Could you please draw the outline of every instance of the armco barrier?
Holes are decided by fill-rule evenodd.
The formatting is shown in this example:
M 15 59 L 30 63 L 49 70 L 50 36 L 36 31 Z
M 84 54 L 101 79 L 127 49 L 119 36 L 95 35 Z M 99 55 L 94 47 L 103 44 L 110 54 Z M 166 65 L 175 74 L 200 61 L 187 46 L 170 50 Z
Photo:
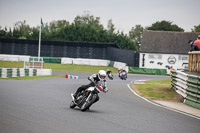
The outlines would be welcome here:
M 108 66 L 110 62 L 109 60 L 94 59 L 89 59 L 75 58 L 61 58 L 61 64 L 72 64 L 81 65 L 85 65 L 100 66 Z
M 172 70 L 172 86 L 178 94 L 182 95 L 184 98 L 184 103 L 190 106 L 200 109 L 200 76 L 192 75 L 184 73 L 184 72 Z
M 34 69 L 28 68 L 30 69 L 18 68 L 0 68 L 0 78 L 4 78 L 15 77 L 32 76 L 41 76 L 52 75 L 52 69 Z
M 129 67 L 129 73 L 145 74 L 160 75 L 166 75 L 167 73 L 166 69 L 155 69 L 143 68 L 133 67 Z
M 4 54 L 0 54 L 0 60 L 5 61 L 17 61 L 18 62 L 23 61 L 27 61 L 28 63 L 30 56 L 20 55 L 10 55 Z
M 59 57 L 43 57 L 43 61 L 46 63 L 56 63 L 61 64 L 61 58 Z
M 95 59 L 91 59 L 75 58 L 61 58 L 61 64 L 69 64 L 84 65 L 99 66 L 110 66 L 120 69 L 124 68 L 122 69 L 125 69 L 128 73 L 128 66 L 127 68 L 126 63 L 112 61 L 108 60 Z

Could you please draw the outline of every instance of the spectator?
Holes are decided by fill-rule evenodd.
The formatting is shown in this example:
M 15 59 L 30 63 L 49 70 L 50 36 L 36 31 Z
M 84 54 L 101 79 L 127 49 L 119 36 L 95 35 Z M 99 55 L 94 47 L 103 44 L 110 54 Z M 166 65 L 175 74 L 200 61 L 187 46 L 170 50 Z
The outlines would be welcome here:
M 174 70 L 173 66 L 171 66 L 170 69 L 170 75 L 171 77 L 172 73 L 171 71 Z
M 197 45 L 193 43 L 193 40 L 189 40 L 188 43 L 189 45 L 190 43 L 191 49 L 190 47 L 190 51 L 200 51 L 200 49 Z
M 193 42 L 200 48 L 200 36 L 199 34 L 196 41 Z

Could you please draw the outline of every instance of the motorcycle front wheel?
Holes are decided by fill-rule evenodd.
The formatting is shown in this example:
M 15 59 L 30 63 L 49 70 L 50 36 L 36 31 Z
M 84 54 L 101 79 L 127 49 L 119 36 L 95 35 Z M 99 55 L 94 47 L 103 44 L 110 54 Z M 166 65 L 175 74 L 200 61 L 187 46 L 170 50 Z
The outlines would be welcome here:
M 92 95 L 92 99 L 90 100 L 85 102 L 81 107 L 81 111 L 86 111 L 88 108 L 89 110 L 89 108 L 95 101 L 97 97 L 97 95 Z

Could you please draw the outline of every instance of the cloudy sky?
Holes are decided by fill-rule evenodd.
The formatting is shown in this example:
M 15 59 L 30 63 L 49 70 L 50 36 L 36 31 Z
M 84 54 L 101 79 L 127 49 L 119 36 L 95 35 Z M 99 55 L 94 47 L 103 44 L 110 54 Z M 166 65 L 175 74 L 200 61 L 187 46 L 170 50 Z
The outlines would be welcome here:
M 13 27 L 14 23 L 18 21 L 26 20 L 27 24 L 31 26 L 36 26 L 40 24 L 40 17 L 42 17 L 44 23 L 48 23 L 54 20 L 60 20 L 65 19 L 71 23 L 77 15 L 83 15 L 85 11 L 89 11 L 91 16 L 100 17 L 100 21 L 106 29 L 108 20 L 111 19 L 116 29 L 127 33 L 131 30 L 131 28 L 138 24 L 142 25 L 143 27 L 150 26 L 155 22 L 164 20 L 172 22 L 185 30 L 185 31 L 190 32 L 193 27 L 200 24 L 200 0 L 0 0 L 0 27 Z

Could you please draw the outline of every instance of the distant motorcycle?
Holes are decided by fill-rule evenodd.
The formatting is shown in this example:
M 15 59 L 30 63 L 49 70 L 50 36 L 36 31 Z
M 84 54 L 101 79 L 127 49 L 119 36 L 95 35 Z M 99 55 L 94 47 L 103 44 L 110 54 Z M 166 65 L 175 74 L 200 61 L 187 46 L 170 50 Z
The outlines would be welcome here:
M 105 84 L 102 80 L 102 83 L 101 81 L 94 87 L 90 87 L 83 91 L 79 94 L 78 95 L 76 99 L 75 100 L 73 94 L 71 94 L 72 100 L 71 105 L 70 103 L 70 108 L 75 108 L 77 106 L 82 110 L 80 111 L 85 111 L 91 107 L 92 105 L 93 104 L 99 100 L 99 98 L 98 93 L 102 92 L 106 92 L 105 93 L 109 90 L 105 89 Z
M 126 80 L 127 78 L 127 72 L 124 70 L 122 70 L 119 74 L 119 78 L 123 80 Z
M 107 72 L 106 72 L 109 79 L 113 80 L 114 78 L 112 73 L 113 72 L 108 70 Z

